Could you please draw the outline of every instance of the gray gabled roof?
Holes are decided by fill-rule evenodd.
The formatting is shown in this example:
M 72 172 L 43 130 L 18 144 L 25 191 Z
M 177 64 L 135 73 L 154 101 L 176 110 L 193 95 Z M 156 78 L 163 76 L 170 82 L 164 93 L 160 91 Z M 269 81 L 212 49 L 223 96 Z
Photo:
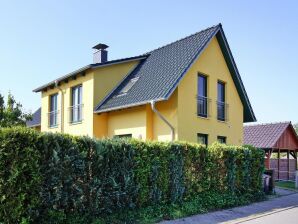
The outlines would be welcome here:
M 29 127 L 36 127 L 41 125 L 41 108 L 40 108 L 36 111 L 35 112 L 32 117 L 32 120 L 26 122 L 26 126 Z
M 188 70 L 208 44 L 213 37 L 217 37 L 232 76 L 244 107 L 244 122 L 256 121 L 256 119 L 251 106 L 241 79 L 226 39 L 222 29 L 221 24 L 219 24 L 167 45 L 147 53 L 147 58 L 141 61 L 139 65 L 101 102 L 96 106 L 95 111 L 97 113 L 105 112 L 149 103 L 151 101 L 157 101 L 168 100 L 171 95 L 177 87 L 180 81 Z M 120 94 L 121 90 L 134 78 L 138 78 L 138 80 L 126 94 Z

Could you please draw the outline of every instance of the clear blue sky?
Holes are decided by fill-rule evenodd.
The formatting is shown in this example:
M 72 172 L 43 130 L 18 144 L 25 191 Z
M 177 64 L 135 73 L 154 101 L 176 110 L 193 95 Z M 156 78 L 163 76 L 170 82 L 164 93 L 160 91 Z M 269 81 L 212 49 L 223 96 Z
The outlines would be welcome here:
M 129 1 L 110 0 L 106 1 L 81 1 L 77 0 L 67 1 L 10 1 L 0 1 L 0 94 L 6 94 L 10 90 L 26 109 L 34 111 L 40 106 L 40 95 L 32 92 L 33 89 L 92 62 L 92 52 L 91 47 L 100 42 L 109 44 L 109 59 L 114 59 L 138 55 L 221 22 L 224 29 L 257 118 L 259 122 L 272 122 L 288 120 L 298 123 L 298 1 L 203 1 L 193 0 L 175 1 L 171 0 Z

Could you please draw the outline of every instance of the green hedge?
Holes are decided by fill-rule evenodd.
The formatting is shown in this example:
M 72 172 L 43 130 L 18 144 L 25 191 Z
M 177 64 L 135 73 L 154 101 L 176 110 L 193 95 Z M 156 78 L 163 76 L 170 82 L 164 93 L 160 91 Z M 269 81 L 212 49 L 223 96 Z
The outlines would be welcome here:
M 33 222 L 37 220 L 43 220 L 50 223 L 59 223 L 59 219 L 63 220 L 68 216 L 80 214 L 89 214 L 94 217 L 101 217 L 129 210 L 142 209 L 175 204 L 183 206 L 194 198 L 200 202 L 202 209 L 221 208 L 237 205 L 240 199 L 249 202 L 263 198 L 261 178 L 264 169 L 263 152 L 252 147 L 240 147 L 218 144 L 214 144 L 207 148 L 201 145 L 182 142 L 147 142 L 125 139 L 112 139 L 96 140 L 86 137 L 75 137 L 67 135 L 39 133 L 32 130 L 21 128 L 13 128 L 11 129 L 0 129 L 0 222 L 8 223 Z

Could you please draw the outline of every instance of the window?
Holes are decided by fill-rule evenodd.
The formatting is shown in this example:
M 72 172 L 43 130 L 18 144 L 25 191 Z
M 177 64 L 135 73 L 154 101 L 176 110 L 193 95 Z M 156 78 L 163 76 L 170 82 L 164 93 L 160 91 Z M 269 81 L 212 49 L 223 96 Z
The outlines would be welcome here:
M 207 117 L 208 115 L 208 106 L 207 89 L 207 77 L 203 75 L 198 75 L 198 91 L 197 108 L 197 115 L 203 117 Z
M 130 80 L 129 81 L 121 90 L 119 93 L 119 95 L 122 95 L 127 93 L 134 85 L 137 81 L 138 81 L 139 77 L 136 77 Z
M 50 107 L 49 116 L 49 125 L 50 127 L 54 127 L 58 125 L 58 94 L 55 94 L 50 96 L 50 105 L 49 109 Z
M 118 138 L 132 138 L 132 134 L 124 134 L 120 135 L 116 135 L 113 137 Z
M 80 85 L 72 88 L 72 95 L 70 111 L 70 116 L 71 118 L 70 122 L 72 123 L 81 122 L 82 120 L 82 106 L 83 108 L 82 99 L 82 85 Z
M 197 136 L 197 141 L 199 144 L 203 144 L 207 146 L 208 144 L 208 136 L 209 135 L 205 134 L 198 133 Z
M 217 139 L 218 142 L 222 144 L 226 144 L 226 137 L 224 136 L 218 136 Z
M 221 121 L 225 121 L 226 119 L 226 112 L 225 95 L 225 83 L 219 81 L 217 85 L 217 119 Z

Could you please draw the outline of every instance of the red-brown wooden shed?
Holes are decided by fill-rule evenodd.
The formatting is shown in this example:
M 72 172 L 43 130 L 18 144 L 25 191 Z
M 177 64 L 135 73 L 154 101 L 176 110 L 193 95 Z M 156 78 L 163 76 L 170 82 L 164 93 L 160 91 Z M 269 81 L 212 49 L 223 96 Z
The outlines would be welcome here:
M 265 165 L 267 169 L 275 169 L 275 176 L 277 180 L 295 180 L 295 173 L 297 169 L 298 137 L 290 121 L 278 123 L 264 124 L 244 126 L 244 144 L 252 145 L 265 151 L 266 158 L 265 161 Z M 272 158 L 273 153 L 277 154 L 276 158 Z M 281 157 L 281 153 L 286 155 L 285 157 Z

